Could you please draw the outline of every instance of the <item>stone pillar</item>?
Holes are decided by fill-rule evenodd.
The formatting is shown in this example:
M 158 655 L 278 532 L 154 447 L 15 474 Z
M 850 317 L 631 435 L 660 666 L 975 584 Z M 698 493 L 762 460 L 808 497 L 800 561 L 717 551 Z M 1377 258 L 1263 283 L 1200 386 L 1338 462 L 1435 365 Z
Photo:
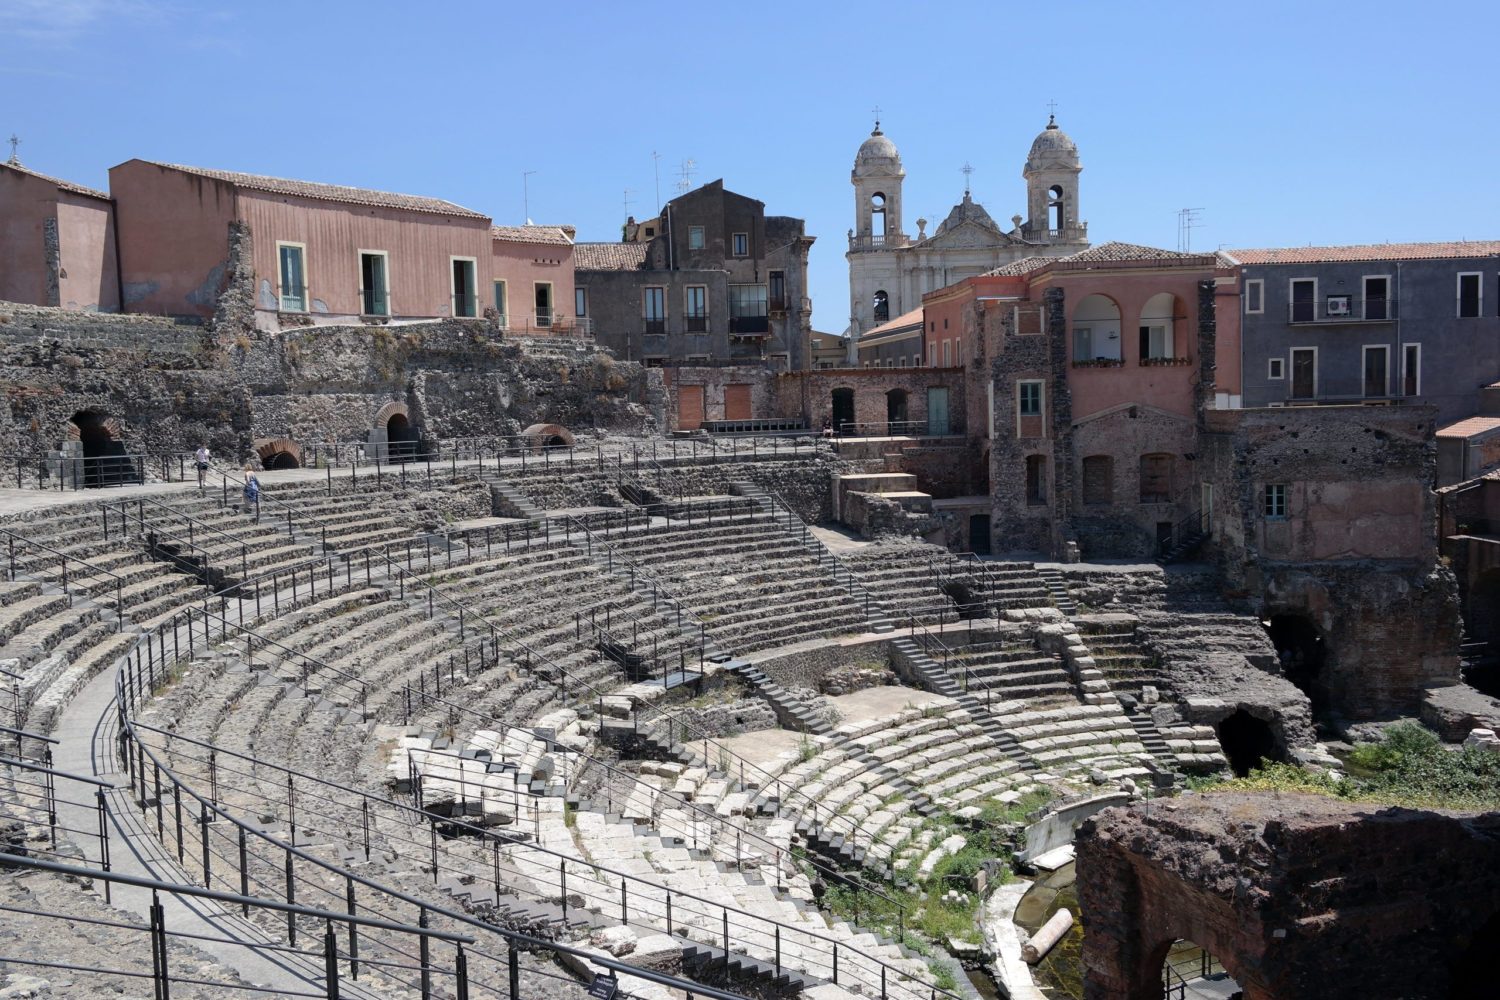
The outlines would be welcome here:
M 1197 340 L 1199 359 L 1199 378 L 1195 389 L 1194 408 L 1200 427 L 1204 419 L 1203 414 L 1212 401 L 1216 386 L 1216 320 L 1215 301 L 1216 295 L 1214 278 L 1198 281 Z
M 1073 439 L 1071 413 L 1071 395 L 1068 383 L 1067 330 L 1064 290 L 1053 286 L 1044 293 L 1048 355 L 1050 411 L 1053 465 L 1052 523 L 1051 538 L 1052 556 L 1063 559 L 1067 541 L 1075 539 L 1070 517 L 1073 504 Z

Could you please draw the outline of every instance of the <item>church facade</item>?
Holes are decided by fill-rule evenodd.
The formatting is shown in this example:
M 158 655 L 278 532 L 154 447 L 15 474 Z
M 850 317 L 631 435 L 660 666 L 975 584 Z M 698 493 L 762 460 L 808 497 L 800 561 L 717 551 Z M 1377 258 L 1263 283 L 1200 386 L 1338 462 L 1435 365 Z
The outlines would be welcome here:
M 851 178 L 855 193 L 855 226 L 848 234 L 851 303 L 849 349 L 851 362 L 857 357 L 859 336 L 919 306 L 924 294 L 1028 257 L 1062 257 L 1088 247 L 1087 226 L 1079 218 L 1079 178 L 1082 168 L 1075 143 L 1051 120 L 1034 141 L 1022 172 L 1027 186 L 1027 218 L 1012 216 L 1009 229 L 1001 228 L 966 189 L 962 199 L 930 236 L 926 233 L 927 219 L 918 219 L 915 239 L 902 228 L 902 187 L 905 175 L 896 146 L 878 125 L 858 150 Z

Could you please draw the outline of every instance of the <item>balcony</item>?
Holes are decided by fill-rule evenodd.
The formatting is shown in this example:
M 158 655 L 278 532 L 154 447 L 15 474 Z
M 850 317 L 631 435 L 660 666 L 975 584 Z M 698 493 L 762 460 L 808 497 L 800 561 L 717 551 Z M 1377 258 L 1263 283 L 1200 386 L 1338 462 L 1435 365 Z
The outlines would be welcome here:
M 1319 301 L 1296 301 L 1288 303 L 1288 322 L 1293 325 L 1345 325 L 1393 323 L 1398 317 L 1397 301 L 1392 298 L 1365 298 L 1353 295 L 1326 295 Z
M 708 328 L 707 316 L 694 316 L 690 315 L 686 317 L 686 331 L 690 333 L 699 333 L 706 332 Z
M 1097 358 L 1093 359 L 1072 360 L 1072 368 L 1122 368 L 1125 363 L 1123 359 L 1117 358 Z
M 902 233 L 890 233 L 883 235 L 874 235 L 856 236 L 851 232 L 849 236 L 849 251 L 870 251 L 909 246 L 911 241 Z
M 644 333 L 647 335 L 660 335 L 666 333 L 666 322 L 664 318 L 662 319 L 648 319 L 644 320 Z
M 729 333 L 733 336 L 756 336 L 769 334 L 769 317 L 765 315 L 759 316 L 748 316 L 730 317 L 729 324 Z

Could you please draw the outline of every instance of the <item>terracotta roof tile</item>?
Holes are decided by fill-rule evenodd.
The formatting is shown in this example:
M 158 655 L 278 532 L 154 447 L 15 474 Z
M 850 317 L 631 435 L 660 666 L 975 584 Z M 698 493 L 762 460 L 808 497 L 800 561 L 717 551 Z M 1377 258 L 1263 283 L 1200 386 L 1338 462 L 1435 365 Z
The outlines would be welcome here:
M 556 245 L 571 245 L 573 241 L 562 227 L 552 226 L 528 225 L 524 226 L 491 226 L 491 239 L 511 242 Z
M 145 161 L 160 167 L 221 181 L 249 190 L 327 201 L 487 220 L 487 216 L 442 199 L 371 190 L 330 184 L 286 179 L 236 172 Z
M 920 328 L 923 321 L 923 309 L 921 307 L 909 311 L 871 329 L 860 336 L 862 340 L 914 326 Z
M 53 185 L 62 190 L 79 195 L 109 201 L 110 197 L 107 193 L 93 189 L 34 171 L 19 164 L 3 160 L 0 165 L 23 174 L 34 177 Z
M 1143 260 L 1188 260 L 1205 255 L 1170 250 L 1115 241 L 1110 241 L 1062 258 L 1061 261 L 1066 263 L 1111 262 Z
M 1052 262 L 1058 258 L 1038 256 L 1031 256 L 1020 259 L 985 272 L 984 276 L 1023 276 Z
M 1500 417 L 1492 416 L 1474 416 L 1459 421 L 1437 430 L 1435 436 L 1443 438 L 1468 438 L 1491 431 L 1500 429 Z
M 644 243 L 576 243 L 574 251 L 575 270 L 581 271 L 594 270 L 598 271 L 643 269 L 646 265 L 648 244 Z
M 1393 243 L 1365 245 L 1247 249 L 1232 249 L 1223 252 L 1238 264 L 1278 264 L 1458 258 L 1472 258 L 1500 255 L 1500 240 L 1418 243 Z

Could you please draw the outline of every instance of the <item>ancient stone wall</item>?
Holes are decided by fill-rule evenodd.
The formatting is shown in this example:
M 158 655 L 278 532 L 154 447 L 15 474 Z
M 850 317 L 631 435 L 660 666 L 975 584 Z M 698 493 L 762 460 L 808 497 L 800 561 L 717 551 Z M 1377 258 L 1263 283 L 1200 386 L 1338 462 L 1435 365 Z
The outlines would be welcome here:
M 1082 961 L 1087 1000 L 1155 1000 L 1162 996 L 1162 964 L 1174 940 L 1188 940 L 1208 950 L 1239 983 L 1247 1000 L 1367 1000 L 1375 997 L 1436 998 L 1484 996 L 1500 928 L 1500 814 L 1473 816 L 1370 806 L 1311 795 L 1199 794 L 1107 810 L 1084 822 L 1075 837 L 1081 917 L 1085 927 Z M 1464 980 L 1475 969 L 1480 979 Z

